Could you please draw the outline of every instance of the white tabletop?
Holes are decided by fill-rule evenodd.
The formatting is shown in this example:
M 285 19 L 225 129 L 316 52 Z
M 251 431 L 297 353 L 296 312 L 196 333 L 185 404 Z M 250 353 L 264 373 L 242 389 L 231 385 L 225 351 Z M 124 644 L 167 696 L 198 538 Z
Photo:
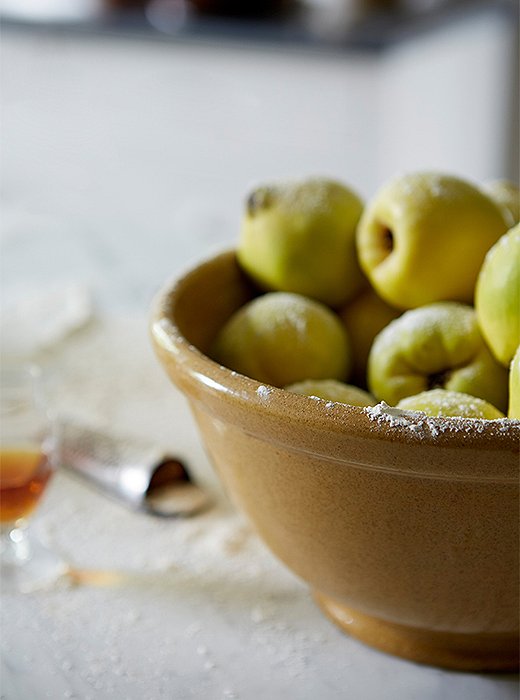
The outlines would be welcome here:
M 126 43 L 15 34 L 4 37 L 4 148 L 2 285 L 5 307 L 39 302 L 55 309 L 60 288 L 71 280 L 92 298 L 92 318 L 70 316 L 83 325 L 59 338 L 59 327 L 50 339 L 34 333 L 35 347 L 25 347 L 48 371 L 52 401 L 58 410 L 117 433 L 138 436 L 167 447 L 184 459 L 216 505 L 204 515 L 178 522 L 129 511 L 66 473 L 57 473 L 33 525 L 39 534 L 77 569 L 91 574 L 80 586 L 62 582 L 51 589 L 23 595 L 2 595 L 0 696 L 6 700 L 53 698 L 155 700 L 161 698 L 334 700 L 342 698 L 365 700 L 506 700 L 518 697 L 518 677 L 455 673 L 413 664 L 372 650 L 343 634 L 317 610 L 306 586 L 274 558 L 227 499 L 208 462 L 184 398 L 170 384 L 153 355 L 147 335 L 147 316 L 151 297 L 160 284 L 193 261 L 235 241 L 241 198 L 252 180 L 281 174 L 289 165 L 308 173 L 317 152 L 299 153 L 309 124 L 282 151 L 272 132 L 259 134 L 259 151 L 252 162 L 240 161 L 256 153 L 248 131 L 226 132 L 226 104 L 213 109 L 217 139 L 209 139 L 207 106 L 199 85 L 208 90 L 214 81 L 233 95 L 238 62 L 255 64 L 251 54 L 219 50 L 214 60 L 207 48 L 188 45 L 170 48 Z M 271 56 L 261 57 L 257 78 L 294 70 L 340 72 L 342 59 L 287 56 L 278 70 Z M 270 93 L 265 83 L 235 99 L 235 124 L 258 109 L 256 100 Z M 324 139 L 319 158 L 332 173 L 343 174 L 333 140 Z M 192 95 L 191 112 L 172 98 L 184 66 L 191 80 L 181 88 Z M 227 162 L 219 152 L 218 135 L 235 145 Z M 353 57 L 354 83 L 367 67 L 362 57 Z M 370 187 L 369 175 L 360 167 L 362 189 Z M 205 152 L 194 150 L 202 135 Z M 139 101 L 131 93 L 132 85 L 139 87 Z

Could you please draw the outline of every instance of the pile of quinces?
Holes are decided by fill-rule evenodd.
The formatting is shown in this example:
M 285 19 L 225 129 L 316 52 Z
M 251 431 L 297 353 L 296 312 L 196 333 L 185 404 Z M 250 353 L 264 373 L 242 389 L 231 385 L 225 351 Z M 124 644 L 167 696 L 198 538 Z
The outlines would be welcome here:
M 223 365 L 263 383 L 335 402 L 367 407 L 381 402 L 406 410 L 419 410 L 430 416 L 454 416 L 485 419 L 520 418 L 520 207 L 518 187 L 504 180 L 480 186 L 455 176 L 432 171 L 398 176 L 385 184 L 366 204 L 349 186 L 323 177 L 256 187 L 246 200 L 237 248 L 238 263 L 260 293 L 235 313 L 220 330 L 210 354 Z

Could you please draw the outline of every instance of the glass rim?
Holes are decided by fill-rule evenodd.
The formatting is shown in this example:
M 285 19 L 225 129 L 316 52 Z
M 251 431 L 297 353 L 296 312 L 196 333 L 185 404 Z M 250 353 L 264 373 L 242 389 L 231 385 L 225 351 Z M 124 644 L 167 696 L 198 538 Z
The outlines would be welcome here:
M 0 415 L 4 418 L 30 405 L 42 409 L 47 405 L 43 389 L 43 372 L 41 366 L 33 362 L 26 362 L 12 363 L 1 363 L 0 370 Z

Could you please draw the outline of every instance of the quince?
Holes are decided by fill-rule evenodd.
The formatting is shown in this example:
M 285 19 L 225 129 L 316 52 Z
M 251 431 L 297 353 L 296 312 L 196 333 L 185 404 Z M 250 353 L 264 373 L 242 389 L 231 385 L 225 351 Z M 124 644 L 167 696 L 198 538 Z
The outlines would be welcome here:
M 299 394 L 317 397 L 329 401 L 347 404 L 355 406 L 373 406 L 376 402 L 373 396 L 356 386 L 335 380 L 329 379 L 321 380 L 307 380 L 289 385 L 285 387 L 288 391 Z
M 349 302 L 338 312 L 346 327 L 351 341 L 353 365 L 351 379 L 357 386 L 366 387 L 366 382 L 368 356 L 375 337 L 383 328 L 400 315 L 401 311 L 389 305 L 377 295 L 373 288 L 368 287 Z
M 490 349 L 499 362 L 508 367 L 520 342 L 520 223 L 499 239 L 487 254 L 478 277 L 475 293 L 475 308 L 482 333 Z
M 520 346 L 519 346 L 511 363 L 509 377 L 509 395 L 508 418 L 520 419 Z
M 364 210 L 357 230 L 357 245 L 361 266 L 378 294 L 391 305 L 404 310 L 438 301 L 449 300 L 472 304 L 476 280 L 487 250 L 509 229 L 509 218 L 498 204 L 477 187 L 459 178 L 443 174 L 427 172 L 404 175 L 384 185 Z
M 481 398 L 505 413 L 508 399 L 508 371 L 494 359 L 481 334 L 474 309 L 458 302 L 438 302 L 406 312 L 383 329 L 375 339 L 370 352 L 368 366 L 368 385 L 370 390 L 378 399 L 394 405 L 407 396 L 415 395 L 427 390 L 438 388 L 465 393 Z
M 338 316 L 330 309 L 321 303 L 298 294 L 279 292 L 271 292 L 258 297 L 247 303 L 235 312 L 219 331 L 213 345 L 211 357 L 226 367 L 264 383 L 280 387 L 307 379 L 317 379 L 332 378 L 342 380 L 347 377 L 351 366 L 351 350 L 347 332 Z
M 489 403 L 481 399 L 464 393 L 439 389 L 433 389 L 416 395 L 404 398 L 398 403 L 397 407 L 406 410 L 420 411 L 429 416 L 460 417 L 467 418 L 494 419 L 505 418 L 504 414 Z
M 512 226 L 520 222 L 520 188 L 514 183 L 505 179 L 499 179 L 501 180 L 491 181 L 484 186 L 485 191 L 501 206 L 507 210 L 511 216 L 511 224 Z
M 302 181 L 268 185 L 255 189 L 249 196 L 240 231 L 237 253 L 239 263 L 246 272 L 262 289 L 297 293 L 313 298 L 333 307 L 343 304 L 360 289 L 363 279 L 358 263 L 355 245 L 355 232 L 363 207 L 363 202 L 354 192 L 336 181 L 316 178 Z

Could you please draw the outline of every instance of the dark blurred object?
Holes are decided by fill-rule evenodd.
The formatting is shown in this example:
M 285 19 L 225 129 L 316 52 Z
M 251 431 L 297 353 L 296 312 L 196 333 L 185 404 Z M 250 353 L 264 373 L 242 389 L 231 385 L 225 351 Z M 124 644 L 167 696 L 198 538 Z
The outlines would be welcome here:
M 52 28 L 83 32 L 108 33 L 112 35 L 154 38 L 158 40 L 186 39 L 244 44 L 310 47 L 372 51 L 378 51 L 405 39 L 481 12 L 505 14 L 517 27 L 519 13 L 518 0 L 252 0 L 248 3 L 237 0 L 0 0 L 0 16 L 6 26 L 24 26 Z
M 294 20 L 302 6 L 298 0 L 255 0 L 245 3 L 235 0 L 149 0 L 144 14 L 151 26 L 163 33 L 168 34 L 202 35 L 209 38 L 217 32 L 225 36 L 239 38 L 243 40 L 258 38 L 266 28 L 270 28 L 274 35 L 280 35 L 287 38 L 287 34 L 295 31 Z
M 103 0 L 103 4 L 110 10 L 127 10 L 144 9 L 148 4 L 148 0 Z
M 197 13 L 202 14 L 221 16 L 240 17 L 256 17 L 269 16 L 277 13 L 286 11 L 289 6 L 293 4 L 290 0 L 251 0 L 244 2 L 240 0 L 188 0 L 187 5 L 193 7 Z

